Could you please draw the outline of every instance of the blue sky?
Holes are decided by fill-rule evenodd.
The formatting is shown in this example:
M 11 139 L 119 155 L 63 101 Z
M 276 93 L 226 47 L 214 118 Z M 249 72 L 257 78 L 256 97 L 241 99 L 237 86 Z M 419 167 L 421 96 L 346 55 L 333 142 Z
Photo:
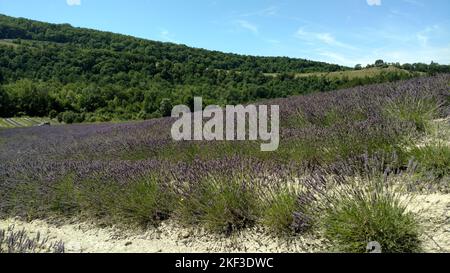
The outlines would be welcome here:
M 54 23 L 69 23 L 74 26 L 85 27 L 116 32 L 154 40 L 181 43 L 191 46 L 229 52 L 254 55 L 298 57 L 352 66 L 358 63 L 363 64 L 371 63 L 380 58 L 390 62 L 436 62 L 450 64 L 450 1 L 445 0 L 274 0 L 70 0 L 0 0 L 0 13 L 12 16 L 29 18 Z

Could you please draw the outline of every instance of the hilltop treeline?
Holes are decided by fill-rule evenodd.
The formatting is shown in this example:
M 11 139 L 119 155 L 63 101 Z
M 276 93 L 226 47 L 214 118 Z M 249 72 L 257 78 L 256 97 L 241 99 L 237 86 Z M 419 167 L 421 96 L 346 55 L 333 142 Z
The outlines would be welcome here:
M 435 75 L 441 73 L 450 73 L 450 65 L 441 65 L 437 63 L 432 61 L 431 64 L 419 63 L 414 63 L 412 64 L 408 63 L 402 64 L 398 63 L 387 63 L 382 60 L 377 60 L 374 64 L 370 64 L 365 67 L 367 68 L 371 68 L 375 67 L 382 68 L 394 67 L 399 69 L 403 69 L 407 71 L 414 72 L 421 72 L 426 73 L 430 75 Z M 359 64 L 355 66 L 355 70 L 359 70 L 363 67 Z
M 142 119 L 169 115 L 172 105 L 183 104 L 191 105 L 194 96 L 202 96 L 207 104 L 232 104 L 243 103 L 260 99 L 281 97 L 318 91 L 325 91 L 364 84 L 398 80 L 412 77 L 413 74 L 400 71 L 382 73 L 375 77 L 359 79 L 331 79 L 317 76 L 303 77 L 295 77 L 295 73 L 345 71 L 351 68 L 319 62 L 281 57 L 257 57 L 223 53 L 167 43 L 156 42 L 112 33 L 72 27 L 66 24 L 60 25 L 44 23 L 25 19 L 18 19 L 0 15 L 0 116 L 7 117 L 24 115 L 57 117 L 64 122 L 100 121 L 130 119 Z

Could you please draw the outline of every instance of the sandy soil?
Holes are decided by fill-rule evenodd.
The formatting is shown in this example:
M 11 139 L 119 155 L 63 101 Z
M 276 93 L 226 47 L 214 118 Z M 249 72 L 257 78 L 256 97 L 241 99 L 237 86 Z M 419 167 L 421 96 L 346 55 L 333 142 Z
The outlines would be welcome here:
M 32 236 L 39 232 L 44 236 L 48 236 L 51 241 L 65 241 L 66 253 L 125 253 L 129 252 L 146 253 L 156 253 L 160 252 L 167 253 L 190 252 L 197 253 L 214 252 L 307 252 L 320 251 L 321 241 L 311 236 L 307 238 L 285 239 L 272 237 L 263 231 L 257 229 L 245 230 L 230 237 L 209 234 L 201 230 L 181 228 L 171 221 L 164 222 L 160 227 L 143 231 L 125 231 L 113 228 L 100 228 L 92 224 L 85 223 L 69 224 L 58 226 L 39 220 L 27 223 L 16 219 L 0 220 L 0 230 L 12 225 L 17 230 L 25 229 Z
M 450 253 L 450 194 L 433 194 L 429 195 L 424 195 L 416 196 L 409 205 L 409 209 L 420 216 L 420 219 L 423 230 L 423 237 L 422 235 L 423 246 L 426 252 L 439 253 L 441 252 Z
M 54 241 L 62 240 L 66 246 L 66 252 L 73 253 L 122 253 L 127 252 L 150 253 L 162 252 L 166 253 L 187 252 L 309 252 L 319 252 L 324 251 L 321 239 L 311 235 L 293 238 L 276 238 L 258 228 L 243 231 L 230 237 L 213 235 L 201 230 L 182 228 L 171 221 L 164 222 L 160 227 L 143 231 L 125 231 L 114 228 L 100 228 L 94 224 L 84 223 L 65 224 L 59 226 L 41 221 L 35 221 L 28 223 L 15 219 L 0 220 L 0 229 L 4 229 L 12 225 L 17 229 L 24 229 L 33 236 L 38 232 Z M 423 239 L 425 252 L 450 252 L 450 195 L 434 194 L 417 196 L 409 206 L 410 210 L 419 214 L 424 230 Z

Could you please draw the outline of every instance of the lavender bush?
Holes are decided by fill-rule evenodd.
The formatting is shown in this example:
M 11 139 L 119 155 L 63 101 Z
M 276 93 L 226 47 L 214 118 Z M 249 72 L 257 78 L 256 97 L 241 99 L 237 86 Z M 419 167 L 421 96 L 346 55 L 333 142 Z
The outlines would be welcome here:
M 33 237 L 29 236 L 25 230 L 15 231 L 14 226 L 10 226 L 7 230 L 0 230 L 0 253 L 64 253 L 65 251 L 64 243 L 62 242 L 50 243 L 48 238 L 40 236 L 40 233 Z

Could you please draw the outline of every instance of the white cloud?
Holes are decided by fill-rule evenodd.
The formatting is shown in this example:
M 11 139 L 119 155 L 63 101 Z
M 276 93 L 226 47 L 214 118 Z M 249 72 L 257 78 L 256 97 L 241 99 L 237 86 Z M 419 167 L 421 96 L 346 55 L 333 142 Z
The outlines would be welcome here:
M 176 40 L 172 34 L 166 29 L 160 29 L 160 39 L 161 37 L 162 41 L 167 42 L 176 43 L 180 43 L 180 42 Z
M 81 4 L 81 0 L 66 0 L 67 5 L 72 6 L 80 6 Z
M 251 33 L 258 34 L 259 32 L 259 30 L 257 26 L 245 20 L 236 20 L 235 22 L 239 27 L 247 30 L 253 32 Z
M 278 13 L 278 7 L 276 6 L 270 6 L 270 7 L 252 12 L 244 13 L 239 16 L 246 17 L 259 16 L 263 17 L 267 17 L 276 16 Z
M 398 61 L 402 63 L 417 63 L 415 62 L 429 63 L 432 61 L 441 63 L 446 64 L 450 63 L 450 46 L 433 47 L 429 46 L 418 50 L 411 51 L 399 50 L 389 51 L 383 52 L 386 60 L 393 61 Z
M 427 27 L 425 29 L 416 33 L 416 37 L 422 47 L 423 48 L 427 48 L 429 45 L 430 40 L 434 40 L 437 38 L 441 37 L 445 37 L 449 34 L 448 33 L 438 25 L 435 25 Z
M 278 44 L 282 43 L 278 40 L 274 39 L 270 39 L 266 40 L 268 43 L 273 44 Z
M 319 60 L 331 63 L 336 63 L 352 67 L 357 64 L 367 65 L 368 64 L 373 64 L 375 60 L 382 59 L 387 62 L 412 63 L 420 62 L 425 63 L 430 63 L 431 61 L 438 62 L 442 64 L 446 64 L 450 63 L 450 45 L 444 45 L 439 47 L 428 46 L 426 47 L 414 47 L 406 49 L 404 48 L 382 48 L 360 52 L 359 51 L 353 52 L 352 51 L 338 52 L 331 50 L 321 50 L 319 49 L 315 51 Z
M 416 35 L 419 42 L 422 47 L 426 47 L 428 46 L 429 38 L 429 37 L 421 33 L 419 33 Z
M 345 44 L 339 41 L 338 37 L 324 31 L 323 33 L 317 32 L 305 31 L 304 28 L 296 32 L 295 37 L 305 42 L 303 45 L 308 51 L 299 56 L 331 63 L 336 63 L 348 66 L 372 64 L 378 59 L 382 59 L 387 62 L 414 63 L 418 62 L 429 63 L 432 61 L 444 64 L 450 63 L 450 43 L 448 39 L 450 32 L 448 26 L 441 24 L 437 24 L 410 31 L 404 31 L 403 29 L 391 28 L 364 28 L 349 35 L 341 34 L 344 35 L 341 39 L 349 42 Z M 354 46 L 353 50 L 343 47 L 348 45 Z
M 417 0 L 403 0 L 403 2 L 413 5 L 421 7 L 425 6 L 423 5 L 425 4 Z
M 327 44 L 335 44 L 336 42 L 336 40 L 331 34 L 327 33 L 317 33 L 316 35 L 317 39 Z
M 297 38 L 307 42 L 311 44 L 315 44 L 317 42 L 331 46 L 339 47 L 352 50 L 355 48 L 352 46 L 344 43 L 337 40 L 336 39 L 333 35 L 329 33 L 311 32 L 305 31 L 301 28 L 293 35 Z
M 366 0 L 368 5 L 371 6 L 381 6 L 382 2 L 382 0 Z

